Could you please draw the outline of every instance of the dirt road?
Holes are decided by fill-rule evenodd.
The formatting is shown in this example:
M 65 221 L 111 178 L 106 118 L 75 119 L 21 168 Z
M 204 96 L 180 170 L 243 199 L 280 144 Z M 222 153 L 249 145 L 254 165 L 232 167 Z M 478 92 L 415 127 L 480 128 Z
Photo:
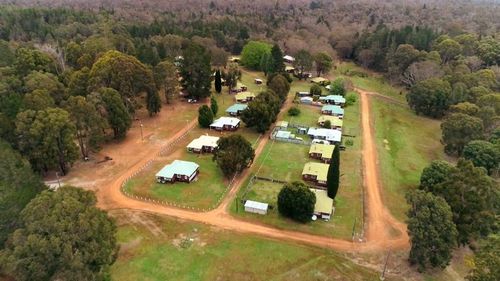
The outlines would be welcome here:
M 381 197 L 377 165 L 377 159 L 375 142 L 371 124 L 369 100 L 370 93 L 359 90 L 361 99 L 363 139 L 363 149 L 364 183 L 366 191 L 366 230 L 367 236 L 366 242 L 359 243 L 299 232 L 282 230 L 259 224 L 239 220 L 231 216 L 227 209 L 245 180 L 249 175 L 251 169 L 246 169 L 234 182 L 231 188 L 219 207 L 209 212 L 202 213 L 139 201 L 127 197 L 121 192 L 120 188 L 123 182 L 141 168 L 157 154 L 163 146 L 155 145 L 148 146 L 146 150 L 148 157 L 144 157 L 132 162 L 119 173 L 113 181 L 103 183 L 97 191 L 98 205 L 105 209 L 132 209 L 152 213 L 165 215 L 181 219 L 194 221 L 211 225 L 228 230 L 265 236 L 274 239 L 295 241 L 296 242 L 330 248 L 341 251 L 358 252 L 378 251 L 384 249 L 399 249 L 408 247 L 408 238 L 406 232 L 406 226 L 393 218 L 383 204 Z M 257 158 L 269 140 L 269 133 L 262 136 L 255 150 Z M 197 120 L 193 120 L 169 139 L 169 143 L 185 133 Z M 282 114 L 292 105 L 290 97 L 281 113 Z

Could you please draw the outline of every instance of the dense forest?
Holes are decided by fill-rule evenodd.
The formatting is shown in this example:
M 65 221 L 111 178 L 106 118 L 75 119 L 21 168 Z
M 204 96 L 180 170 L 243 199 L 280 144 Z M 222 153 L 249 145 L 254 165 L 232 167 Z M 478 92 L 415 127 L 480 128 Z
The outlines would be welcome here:
M 328 72 L 339 60 L 351 60 L 364 67 L 381 73 L 394 84 L 406 89 L 408 105 L 415 113 L 442 120 L 442 140 L 445 152 L 458 163 L 434 161 L 424 170 L 418 190 L 407 194 L 410 205 L 408 225 L 412 241 L 410 262 L 423 270 L 429 267 L 444 267 L 450 262 L 452 248 L 467 244 L 478 249 L 476 268 L 469 280 L 482 280 L 496 264 L 489 264 L 492 251 L 498 251 L 498 235 L 500 152 L 500 6 L 496 1 L 353 1 L 205 1 L 201 0 L 179 1 L 0 1 L 0 60 L 0 151 L 4 160 L 0 166 L 0 203 L 0 246 L 6 246 L 0 257 L 1 270 L 20 276 L 21 280 L 44 280 L 67 277 L 72 271 L 61 271 L 57 264 L 65 263 L 69 269 L 86 268 L 79 273 L 83 279 L 106 279 L 108 266 L 116 257 L 115 225 L 103 213 L 94 207 L 96 199 L 92 194 L 68 186 L 57 195 L 45 190 L 39 178 L 52 170 L 65 175 L 77 159 L 86 159 L 107 142 L 124 139 L 138 111 L 144 111 L 153 117 L 182 87 L 189 97 L 203 99 L 211 96 L 211 74 L 217 69 L 216 80 L 223 76 L 230 91 L 241 74 L 234 64 L 227 64 L 228 56 L 243 54 L 242 63 L 247 67 L 267 73 L 270 91 L 260 94 L 242 117 L 247 126 L 264 133 L 275 120 L 290 88 L 290 78 L 284 73 L 283 54 L 297 57 L 296 67 L 302 71 Z M 97 226 L 91 232 L 103 238 L 101 252 L 93 259 L 61 252 L 57 257 L 44 257 L 43 246 L 33 265 L 41 267 L 48 260 L 51 266 L 45 275 L 35 268 L 27 269 L 23 263 L 31 245 L 25 242 L 28 235 L 35 235 L 34 245 L 45 245 L 44 233 L 55 229 L 50 220 L 76 216 L 82 210 Z M 65 223 L 76 232 L 72 239 L 51 242 L 62 249 L 79 243 L 80 238 L 88 242 L 91 237 L 79 237 L 77 224 L 66 218 Z M 78 208 L 69 211 L 64 209 L 64 200 L 71 200 Z M 54 213 L 43 214 L 41 207 L 53 203 Z M 368 75 L 363 72 L 352 72 L 347 76 Z M 209 116 L 214 108 L 202 108 Z M 35 223 L 45 219 L 48 225 Z

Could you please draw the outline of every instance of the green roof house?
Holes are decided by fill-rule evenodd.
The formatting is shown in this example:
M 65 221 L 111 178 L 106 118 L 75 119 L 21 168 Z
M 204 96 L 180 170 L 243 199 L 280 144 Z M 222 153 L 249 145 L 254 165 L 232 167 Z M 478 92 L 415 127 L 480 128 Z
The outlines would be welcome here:
M 344 109 L 337 105 L 324 105 L 321 110 L 321 113 L 325 115 L 330 115 L 337 116 L 341 118 L 343 118 L 344 114 Z
M 327 177 L 329 166 L 329 164 L 318 163 L 312 162 L 308 162 L 304 167 L 302 174 L 302 176 L 305 181 L 309 181 L 314 183 L 318 185 L 319 186 L 326 186 L 327 182 Z
M 226 113 L 227 113 L 232 116 L 237 116 L 241 114 L 242 112 L 248 108 L 248 105 L 244 104 L 241 104 L 237 103 L 230 106 L 230 107 L 226 109 Z
M 184 161 L 180 160 L 174 160 L 172 163 L 165 166 L 156 174 L 156 178 L 158 183 L 173 183 L 177 181 L 186 182 L 190 182 L 194 180 L 198 174 L 199 170 L 199 165 L 193 162 Z
M 325 163 L 330 163 L 333 152 L 334 148 L 335 150 L 335 145 L 328 144 L 316 143 L 317 144 L 312 144 L 309 151 L 309 157 L 323 161 Z
M 329 96 L 321 97 L 319 98 L 320 102 L 328 104 L 338 105 L 343 107 L 346 101 L 344 97 L 339 95 L 327 95 Z

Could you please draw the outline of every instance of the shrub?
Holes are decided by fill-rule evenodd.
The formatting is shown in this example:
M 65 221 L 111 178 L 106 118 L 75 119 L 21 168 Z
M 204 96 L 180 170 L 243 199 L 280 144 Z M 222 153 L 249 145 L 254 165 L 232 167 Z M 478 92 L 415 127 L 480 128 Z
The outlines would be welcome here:
M 357 100 L 357 95 L 353 93 L 348 93 L 346 96 L 346 100 L 345 105 L 348 106 L 355 104 Z
M 291 107 L 288 111 L 288 115 L 291 116 L 297 116 L 301 113 L 300 109 L 294 106 L 295 107 Z
M 280 214 L 284 216 L 303 223 L 310 221 L 313 213 L 316 200 L 315 194 L 303 183 L 299 182 L 286 183 L 281 190 L 278 195 L 278 210 Z
M 322 89 L 319 85 L 315 84 L 313 84 L 310 89 L 310 94 L 314 96 L 320 96 L 322 93 Z

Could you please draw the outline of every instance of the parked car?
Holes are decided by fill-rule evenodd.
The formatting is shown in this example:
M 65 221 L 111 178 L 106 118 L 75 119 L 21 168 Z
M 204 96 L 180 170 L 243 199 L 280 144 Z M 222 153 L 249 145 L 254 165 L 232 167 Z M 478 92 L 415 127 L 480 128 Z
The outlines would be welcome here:
M 188 99 L 187 102 L 190 103 L 196 103 L 199 102 L 195 99 Z

